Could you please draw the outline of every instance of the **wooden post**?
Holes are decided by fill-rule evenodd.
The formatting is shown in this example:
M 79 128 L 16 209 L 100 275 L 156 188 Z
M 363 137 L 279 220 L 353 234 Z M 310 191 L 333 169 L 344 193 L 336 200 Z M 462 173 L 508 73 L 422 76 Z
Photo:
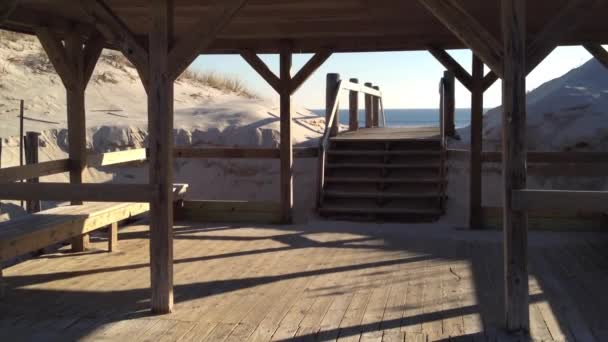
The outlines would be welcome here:
M 373 127 L 379 127 L 379 107 L 380 100 L 378 96 L 373 96 L 372 99 L 372 109 L 373 107 L 372 114 L 372 123 Z M 380 89 L 379 86 L 373 86 L 373 89 L 378 90 Z
M 85 169 L 86 157 L 86 128 L 85 105 L 85 95 L 86 83 L 84 73 L 84 55 L 83 48 L 84 42 L 78 33 L 72 33 L 65 40 L 65 49 L 68 62 L 72 67 L 73 83 L 66 87 L 67 103 L 68 148 L 70 163 L 70 168 L 69 175 L 71 184 L 79 184 L 83 183 L 83 173 Z M 90 246 L 88 233 L 82 236 L 72 238 L 72 252 L 81 252 L 87 250 Z M 82 201 L 72 201 L 71 205 L 81 205 Z
M 358 130 L 359 126 L 359 92 L 350 90 L 349 95 L 349 130 L 352 131 Z M 355 83 L 359 83 L 358 79 L 352 78 L 349 82 Z
M 281 195 L 281 221 L 286 224 L 292 223 L 293 193 L 293 157 L 292 134 L 291 97 L 291 80 L 292 54 L 287 45 L 282 47 L 280 55 L 280 130 L 280 161 L 281 169 L 280 173 Z
M 37 164 L 39 161 L 38 157 L 39 139 L 40 134 L 37 132 L 27 132 L 25 140 L 25 154 L 26 164 L 30 165 L 33 164 Z M 27 200 L 26 203 L 26 209 L 28 213 L 33 213 L 41 211 L 41 204 L 40 200 Z M 39 178 L 27 179 L 27 183 L 39 183 Z
M 470 162 L 470 183 L 469 225 L 471 229 L 481 229 L 482 221 L 482 155 L 483 143 L 482 138 L 483 116 L 483 96 L 484 92 L 483 88 L 484 68 L 483 62 L 475 55 L 473 55 L 472 77 L 471 100 Z
M 453 72 L 449 71 L 444 71 L 444 99 L 445 121 L 445 130 L 446 136 L 455 137 L 456 133 L 455 126 L 455 76 Z
M 150 184 L 159 187 L 158 197 L 150 202 L 150 256 L 152 297 L 151 302 L 152 312 L 156 314 L 164 314 L 172 312 L 173 308 L 173 207 L 172 203 L 173 161 L 173 110 L 174 80 L 169 77 L 169 66 L 168 57 L 173 25 L 173 4 L 171 0 L 152 0 L 151 5 L 152 26 L 149 35 L 149 56 L 148 75 L 149 79 L 148 108 L 149 142 L 150 156 L 149 160 Z
M 110 252 L 114 252 L 118 251 L 118 222 L 117 224 L 116 222 L 111 224 L 108 228 L 108 251 Z
M 19 165 L 22 166 L 24 165 L 24 100 L 20 100 L 20 104 L 19 129 L 20 133 L 19 134 L 20 138 L 19 151 Z M 24 203 L 25 202 L 21 201 L 20 200 L 20 205 L 23 209 Z M 19 181 L 23 183 L 23 180 Z
M 337 101 L 336 97 L 339 90 L 338 85 L 340 81 L 340 75 L 336 73 L 328 73 L 326 77 L 326 120 L 330 119 L 332 109 L 335 101 Z M 330 136 L 332 137 L 337 135 L 339 131 L 339 123 L 340 117 L 338 108 L 338 112 L 336 113 L 335 120 L 331 127 Z
M 515 211 L 512 206 L 512 191 L 526 189 L 526 55 L 525 0 L 502 0 L 502 27 L 504 47 L 503 108 L 503 172 L 504 190 L 503 205 L 504 215 L 503 220 L 505 259 L 505 286 L 506 326 L 509 331 L 529 331 L 529 297 L 527 261 L 527 213 L 523 211 Z
M 373 127 L 373 105 L 372 96 L 368 94 L 364 94 L 365 104 L 365 128 L 369 128 Z M 372 83 L 369 82 L 365 83 L 365 87 L 372 87 Z

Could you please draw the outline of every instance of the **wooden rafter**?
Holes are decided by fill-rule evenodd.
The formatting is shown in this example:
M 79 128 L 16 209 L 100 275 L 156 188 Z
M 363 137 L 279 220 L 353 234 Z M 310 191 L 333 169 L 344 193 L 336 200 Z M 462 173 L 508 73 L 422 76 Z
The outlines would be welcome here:
M 600 1 L 594 0 L 570 0 L 550 22 L 545 25 L 541 32 L 536 35 L 533 41 L 528 48 L 526 63 L 526 69 L 528 73 L 535 69 L 558 45 L 561 39 L 578 26 L 584 19 L 594 5 Z
M 333 54 L 329 51 L 324 51 L 315 54 L 298 72 L 291 80 L 291 92 L 292 94 L 297 91 L 306 80 Z
M 107 6 L 103 0 L 80 0 L 83 8 L 89 15 L 92 19 L 95 27 L 104 37 L 109 42 L 113 43 L 137 69 L 143 77 L 144 84 L 146 84 L 147 77 L 143 71 L 148 62 L 148 52 L 146 47 L 140 42 L 136 36 L 122 20 Z
M 169 74 L 172 79 L 179 77 L 202 51 L 212 44 L 216 37 L 240 10 L 248 0 L 227 0 L 218 2 L 213 8 L 210 15 L 200 21 L 195 26 L 193 32 L 190 32 L 177 42 L 170 52 L 169 59 L 169 63 L 170 67 Z
M 280 84 L 280 80 L 268 67 L 254 52 L 248 51 L 243 51 L 241 54 L 242 57 L 267 83 L 279 94 L 281 89 Z
M 592 56 L 607 68 L 608 68 L 608 51 L 605 49 L 599 44 L 583 44 L 584 48 L 590 53 L 592 54 Z
M 426 8 L 467 46 L 477 55 L 481 58 L 483 62 L 499 75 L 502 75 L 502 54 L 503 48 L 497 39 L 491 34 L 474 18 L 469 13 L 453 0 L 417 0 Z
M 37 28 L 36 34 L 49 59 L 60 77 L 64 85 L 68 89 L 73 89 L 78 82 L 76 75 L 73 71 L 71 65 L 70 67 L 69 59 L 61 39 L 48 29 L 44 28 Z
M 495 72 L 491 71 L 484 76 L 482 84 L 483 84 L 483 88 L 484 92 L 494 84 L 499 78 L 499 77 Z
M 445 50 L 434 47 L 430 47 L 428 50 L 444 67 L 454 74 L 454 75 L 468 90 L 472 90 L 472 78 L 470 74 L 455 60 L 448 54 Z
M 0 23 L 4 22 L 12 13 L 14 11 L 18 4 L 19 0 L 3 0 L 3 1 L 0 5 Z

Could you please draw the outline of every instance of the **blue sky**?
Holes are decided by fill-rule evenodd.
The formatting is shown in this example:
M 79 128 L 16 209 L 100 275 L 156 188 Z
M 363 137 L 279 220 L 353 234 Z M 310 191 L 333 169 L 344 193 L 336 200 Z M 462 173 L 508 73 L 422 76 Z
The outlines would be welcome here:
M 340 73 L 343 79 L 358 78 L 360 82 L 372 82 L 380 86 L 383 91 L 383 100 L 386 108 L 438 108 L 438 82 L 445 69 L 426 51 L 413 52 L 353 53 L 334 54 L 293 96 L 297 105 L 313 109 L 324 108 L 325 94 L 325 75 L 330 72 Z M 278 98 L 276 94 L 239 55 L 206 55 L 198 58 L 193 65 L 194 69 L 232 75 L 240 77 L 250 89 L 266 98 Z M 547 81 L 560 76 L 590 59 L 591 55 L 581 47 L 561 47 L 553 51 L 541 65 L 530 74 L 527 80 L 528 90 L 532 90 Z M 500 81 L 485 93 L 485 107 L 494 107 L 500 105 L 501 99 Z M 449 53 L 464 67 L 470 72 L 472 59 L 470 50 L 453 50 Z M 460 108 L 470 108 L 470 93 L 457 82 L 456 97 L 456 105 Z M 310 58 L 310 54 L 296 54 L 293 58 L 293 75 Z M 261 57 L 277 75 L 280 63 L 277 55 L 261 55 Z

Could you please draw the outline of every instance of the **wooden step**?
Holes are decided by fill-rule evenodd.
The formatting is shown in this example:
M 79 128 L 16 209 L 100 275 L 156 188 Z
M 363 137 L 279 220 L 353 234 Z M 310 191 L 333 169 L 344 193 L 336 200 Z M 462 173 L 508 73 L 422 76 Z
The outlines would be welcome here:
M 369 215 L 414 215 L 435 216 L 439 216 L 443 213 L 440 209 L 428 208 L 429 209 L 417 208 L 381 208 L 359 207 L 344 207 L 327 206 L 320 208 L 320 213 L 328 215 L 346 214 Z
M 438 192 L 430 192 L 408 193 L 386 192 L 358 192 L 344 191 L 326 190 L 323 195 L 327 197 L 338 198 L 346 198 L 355 199 L 360 198 L 375 199 L 373 198 L 382 199 L 419 199 L 440 198 L 442 195 Z
M 399 151 L 368 150 L 341 150 L 329 150 L 328 153 L 329 155 L 342 156 L 407 156 L 435 156 L 439 157 L 441 153 L 440 151 L 426 150 Z
M 326 177 L 326 183 L 378 183 L 380 184 L 384 183 L 403 184 L 439 184 L 447 182 L 445 181 L 441 181 L 440 178 L 423 178 L 417 177 L 395 178 L 368 177 L 367 177 Z
M 364 168 L 387 169 L 429 169 L 433 168 L 438 169 L 440 168 L 440 163 L 401 163 L 397 164 L 383 163 L 337 163 L 328 163 L 327 168 L 335 169 L 338 168 Z

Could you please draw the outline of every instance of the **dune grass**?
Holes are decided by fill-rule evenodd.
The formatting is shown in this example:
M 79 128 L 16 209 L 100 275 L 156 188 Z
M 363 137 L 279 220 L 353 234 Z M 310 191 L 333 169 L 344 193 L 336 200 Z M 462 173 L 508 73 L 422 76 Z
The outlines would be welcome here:
M 197 83 L 223 91 L 232 92 L 251 99 L 258 99 L 260 96 L 251 91 L 239 77 L 221 74 L 214 72 L 204 72 L 187 69 L 179 78 L 179 80 L 185 80 Z

